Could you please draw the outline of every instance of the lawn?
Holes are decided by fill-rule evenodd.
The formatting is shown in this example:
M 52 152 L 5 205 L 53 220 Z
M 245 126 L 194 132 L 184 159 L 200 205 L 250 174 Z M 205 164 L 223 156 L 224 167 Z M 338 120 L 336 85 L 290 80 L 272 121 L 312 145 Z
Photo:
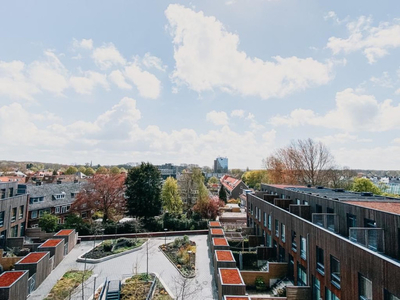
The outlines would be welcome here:
M 140 247 L 147 239 L 135 239 L 121 238 L 117 240 L 106 240 L 84 255 L 83 254 L 83 258 L 94 259 L 99 259 L 111 255 L 120 253 Z
M 44 300 L 63 300 L 69 296 L 70 292 L 79 286 L 82 282 L 87 280 L 92 274 L 91 270 L 82 271 L 76 270 L 72 270 L 65 273 L 61 279 L 55 284 L 48 295 Z M 83 281 L 82 279 L 83 276 Z
M 188 236 L 184 236 L 182 239 L 178 238 L 175 239 L 174 242 L 164 245 L 161 245 L 160 248 L 170 259 L 175 265 L 184 277 L 193 277 L 195 274 L 195 264 L 196 246 L 195 242 L 189 240 Z

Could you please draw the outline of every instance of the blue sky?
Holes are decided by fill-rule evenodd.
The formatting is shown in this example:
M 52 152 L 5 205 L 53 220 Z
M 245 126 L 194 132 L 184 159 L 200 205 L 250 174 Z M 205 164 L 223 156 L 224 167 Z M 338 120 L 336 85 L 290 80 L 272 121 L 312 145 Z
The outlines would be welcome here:
M 399 169 L 400 133 L 400 20 L 398 1 L 367 2 L 311 1 L 278 0 L 164 1 L 25 1 L 4 2 L 0 7 L 0 142 L 1 159 L 84 164 L 91 161 L 96 164 L 116 164 L 145 161 L 160 164 L 165 162 L 197 164 L 210 167 L 217 156 L 228 156 L 230 168 L 262 168 L 262 159 L 296 139 L 312 138 L 323 142 L 331 149 L 339 166 L 368 169 Z

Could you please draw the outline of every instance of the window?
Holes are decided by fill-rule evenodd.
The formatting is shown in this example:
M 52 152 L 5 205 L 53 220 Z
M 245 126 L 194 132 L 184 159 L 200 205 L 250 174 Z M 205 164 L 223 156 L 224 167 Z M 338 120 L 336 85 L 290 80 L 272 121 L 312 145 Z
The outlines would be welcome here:
M 87 212 L 82 212 L 81 215 L 82 218 L 87 218 Z
M 24 205 L 23 205 L 19 207 L 19 219 L 22 219 L 24 214 Z
M 307 286 L 307 275 L 306 270 L 298 261 L 297 265 L 298 281 L 298 286 Z
M 340 269 L 340 261 L 336 258 L 332 256 L 330 256 L 331 274 L 331 282 L 338 288 L 340 288 L 340 282 L 341 278 Z
M 65 197 L 65 192 L 61 192 L 63 193 L 53 195 L 53 200 L 57 200 L 64 199 Z
M 307 247 L 307 242 L 306 238 L 302 237 L 301 238 L 301 243 L 300 248 L 301 258 L 305 260 L 306 260 L 306 259 L 307 253 L 306 255 Z
M 364 221 L 364 227 L 371 228 L 376 228 L 377 226 L 376 227 L 376 222 L 374 220 L 368 219 L 365 218 Z
M 304 205 L 309 205 L 308 201 L 305 201 L 304 199 Z
M 260 207 L 258 210 L 258 221 L 261 222 L 262 214 Z
M 296 197 L 296 204 L 298 205 L 302 204 L 301 203 L 300 199 L 297 199 Z
M 293 250 L 295 252 L 297 252 L 297 247 L 296 236 L 296 232 L 292 230 L 291 233 L 292 251 Z
M 55 207 L 55 214 L 59 214 L 60 212 L 60 206 L 56 206 L 58 207 Z
M 11 228 L 11 237 L 18 237 L 18 224 L 12 227 Z
M 47 212 L 49 211 L 45 210 L 39 210 L 39 217 L 41 217 Z
M 9 188 L 9 193 L 8 197 L 13 197 L 14 195 L 14 189 L 13 188 Z
M 258 219 L 258 209 L 256 205 L 255 208 L 255 218 Z
M 333 214 L 334 213 L 334 209 L 329 207 L 327 207 L 327 213 L 332 213 Z
M 252 216 L 253 214 L 253 205 L 254 204 L 250 203 L 250 210 Z
M 395 296 L 386 290 L 385 289 L 384 299 L 387 300 L 400 300 L 400 298 Z
M 368 279 L 360 274 L 359 275 L 359 299 L 362 300 L 372 300 L 372 282 Z
M 36 219 L 37 217 L 37 210 L 33 211 L 31 211 L 31 217 L 32 219 Z
M 2 211 L 0 213 L 0 227 L 4 226 L 4 217 L 5 213 L 6 212 Z
M 322 206 L 317 204 L 316 207 L 316 213 L 322 213 Z
M 263 220 L 264 224 L 263 224 L 265 228 L 267 225 L 267 215 L 265 211 L 263 214 Z
M 272 217 L 269 213 L 268 218 L 268 229 L 271 230 L 272 226 Z
M 282 242 L 285 242 L 285 226 L 282 222 L 281 224 L 281 238 Z
M 347 214 L 347 232 L 349 235 L 349 228 L 352 227 L 356 227 L 357 225 L 357 221 L 356 216 L 351 214 Z M 354 242 L 354 239 L 353 240 Z
M 67 206 L 62 206 L 61 209 L 61 213 L 66 213 L 67 211 Z
M 320 249 L 317 245 L 316 250 L 316 268 L 319 273 L 323 275 L 324 275 L 324 251 L 321 247 Z
M 267 247 L 272 247 L 272 237 L 269 233 L 268 235 L 267 233 L 266 238 Z
M 39 196 L 41 197 L 31 197 L 29 201 L 30 204 L 41 202 L 44 200 L 44 196 Z
M 6 189 L 1 189 L 0 191 L 1 199 L 4 199 L 6 195 Z
M 278 238 L 279 236 L 279 222 L 276 218 L 275 220 L 275 234 Z
M 78 192 L 71 192 L 71 199 L 74 199 L 77 193 Z
M 17 208 L 15 207 L 13 208 L 12 209 L 11 222 L 15 222 L 16 220 Z
M 317 278 L 314 277 L 313 279 L 314 283 L 313 294 L 313 300 L 319 300 L 321 299 L 320 282 Z
M 327 300 L 340 300 L 339 298 L 328 289 L 326 287 L 325 298 Z

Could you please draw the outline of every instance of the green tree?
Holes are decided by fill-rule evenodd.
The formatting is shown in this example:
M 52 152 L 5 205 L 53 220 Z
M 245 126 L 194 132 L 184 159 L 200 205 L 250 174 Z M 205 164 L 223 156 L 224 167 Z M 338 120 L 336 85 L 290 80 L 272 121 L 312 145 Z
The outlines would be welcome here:
M 208 183 L 211 184 L 218 184 L 219 182 L 219 180 L 214 176 L 213 176 L 209 179 Z
M 39 227 L 43 230 L 47 232 L 53 232 L 56 230 L 58 222 L 58 218 L 52 214 L 46 213 L 39 219 Z
M 351 190 L 357 192 L 370 192 L 376 195 L 380 195 L 382 194 L 382 190 L 377 187 L 372 181 L 366 178 L 356 178 L 352 186 Z
M 121 171 L 120 170 L 117 166 L 114 166 L 110 168 L 110 174 L 115 174 L 113 175 L 120 174 Z
M 227 196 L 226 191 L 223 185 L 221 185 L 219 192 L 219 199 L 224 202 L 226 203 L 227 201 Z
M 135 167 L 129 170 L 125 183 L 126 187 L 125 194 L 127 198 L 127 208 L 130 215 L 133 216 L 146 219 L 160 214 L 162 205 L 161 194 L 161 188 L 162 184 L 161 179 L 161 174 L 157 167 L 156 167 L 150 163 L 146 163 L 142 162 L 140 166 Z
M 84 166 L 82 166 L 78 168 L 78 172 L 85 173 L 86 169 Z
M 259 190 L 261 187 L 261 183 L 265 183 L 268 182 L 267 170 L 255 170 L 251 171 L 248 171 L 243 174 L 242 179 L 247 186 L 254 189 Z
M 65 172 L 66 175 L 72 175 L 78 172 L 78 169 L 76 167 L 72 166 L 70 166 Z
M 93 176 L 95 173 L 94 169 L 90 167 L 87 167 L 85 170 L 84 174 L 88 176 Z
M 177 180 L 172 177 L 168 177 L 165 182 L 162 188 L 161 196 L 163 203 L 163 205 L 164 209 L 173 214 L 178 214 L 182 213 L 183 202 L 179 194 Z
M 106 168 L 102 166 L 100 167 L 96 170 L 96 174 L 107 174 L 108 172 L 107 168 Z

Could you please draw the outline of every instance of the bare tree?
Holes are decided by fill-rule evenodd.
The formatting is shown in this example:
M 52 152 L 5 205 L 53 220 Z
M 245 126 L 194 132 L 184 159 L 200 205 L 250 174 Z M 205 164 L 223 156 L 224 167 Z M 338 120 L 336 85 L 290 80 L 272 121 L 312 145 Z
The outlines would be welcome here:
M 328 148 L 322 142 L 316 142 L 309 138 L 305 140 L 300 140 L 294 141 L 288 146 L 277 150 L 264 161 L 271 183 L 300 184 L 323 185 L 329 182 L 327 171 L 333 168 L 334 164 L 334 159 Z
M 177 277 L 174 277 L 174 289 L 176 300 L 185 300 L 190 299 L 194 300 L 199 298 L 195 296 L 202 290 L 202 286 L 195 279 L 187 278 L 181 276 Z

